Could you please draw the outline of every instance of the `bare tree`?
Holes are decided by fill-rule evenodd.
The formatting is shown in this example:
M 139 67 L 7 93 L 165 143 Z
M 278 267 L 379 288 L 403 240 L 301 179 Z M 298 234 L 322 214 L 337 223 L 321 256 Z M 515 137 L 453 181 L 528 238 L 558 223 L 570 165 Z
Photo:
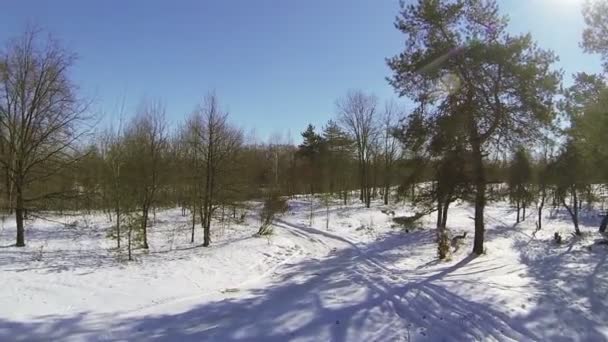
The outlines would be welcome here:
M 199 154 L 201 141 L 197 138 L 197 130 L 198 126 L 197 117 L 193 115 L 179 131 L 179 136 L 175 141 L 173 148 L 175 151 L 175 156 L 179 164 L 179 172 L 180 182 L 182 183 L 181 190 L 183 192 L 179 198 L 181 202 L 182 210 L 182 214 L 185 215 L 185 208 L 188 207 L 191 215 L 191 243 L 193 243 L 195 238 L 196 216 L 200 194 L 199 196 L 200 173 L 198 169 L 200 168 L 200 158 Z
M 137 205 L 142 212 L 141 222 L 142 244 L 143 248 L 148 249 L 147 229 L 149 221 L 149 213 L 154 207 L 158 191 L 162 183 L 163 170 L 164 166 L 163 161 L 164 153 L 168 144 L 165 116 L 165 107 L 158 101 L 149 101 L 145 100 L 140 105 L 135 116 L 130 123 L 125 133 L 126 154 L 130 176 L 129 182 L 135 187 L 134 191 L 137 197 Z
M 372 147 L 374 142 L 378 135 L 378 129 L 375 120 L 378 99 L 373 95 L 368 95 L 361 91 L 349 91 L 346 96 L 337 101 L 337 106 L 339 121 L 353 138 L 356 147 L 361 189 L 361 198 L 367 207 L 370 208 L 372 183 L 371 180 L 371 170 L 373 155 Z
M 41 31 L 29 30 L 21 36 L 10 41 L 0 53 L 0 164 L 7 176 L 10 195 L 9 205 L 15 208 L 17 232 L 16 246 L 20 247 L 25 246 L 24 225 L 24 212 L 28 203 L 57 195 L 56 193 L 42 193 L 34 194 L 29 191 L 36 183 L 42 182 L 56 174 L 75 162 L 80 157 L 75 144 L 86 131 L 83 125 L 88 119 L 85 114 L 86 104 L 77 97 L 77 88 L 70 79 L 68 73 L 75 60 L 75 56 L 65 50 L 53 38 L 41 39 Z
M 101 138 L 101 147 L 102 157 L 104 161 L 104 178 L 103 182 L 104 188 L 104 197 L 108 202 L 110 210 L 114 212 L 115 218 L 115 228 L 117 243 L 117 248 L 121 248 L 121 233 L 122 209 L 124 205 L 123 170 L 125 162 L 124 153 L 124 145 L 121 125 L 117 131 L 110 129 L 106 130 Z
M 394 166 L 398 156 L 399 150 L 399 142 L 394 133 L 396 122 L 396 120 L 400 115 L 399 109 L 394 101 L 388 101 L 385 105 L 384 115 L 382 119 L 382 139 L 384 175 L 384 204 L 387 205 L 389 201 L 390 186 L 393 180 Z
M 227 182 L 222 177 L 227 175 L 230 169 L 234 169 L 234 162 L 242 144 L 243 138 L 242 131 L 233 127 L 227 122 L 228 114 L 219 109 L 219 102 L 215 94 L 208 94 L 203 104 L 198 107 L 188 121 L 189 138 L 192 146 L 192 151 L 199 167 L 200 177 L 198 177 L 197 192 L 202 197 L 198 208 L 203 230 L 203 246 L 209 246 L 211 242 L 210 234 L 211 218 L 220 198 L 220 192 L 226 189 Z

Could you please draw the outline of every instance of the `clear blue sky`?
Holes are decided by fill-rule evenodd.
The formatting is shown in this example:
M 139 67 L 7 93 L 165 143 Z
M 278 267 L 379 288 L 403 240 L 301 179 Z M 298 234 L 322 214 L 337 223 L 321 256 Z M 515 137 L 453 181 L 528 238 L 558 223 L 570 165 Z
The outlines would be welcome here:
M 96 108 L 105 112 L 108 118 L 114 113 L 121 98 L 125 95 L 130 112 L 143 96 L 162 99 L 167 107 L 168 116 L 172 122 L 179 122 L 209 90 L 215 90 L 230 113 L 232 120 L 247 131 L 254 128 L 261 139 L 275 133 L 286 134 L 289 130 L 295 142 L 309 121 L 319 127 L 334 115 L 336 99 L 349 89 L 356 88 L 373 92 L 383 100 L 396 96 L 385 80 L 390 73 L 383 59 L 399 52 L 403 39 L 392 23 L 399 9 L 397 0 L 218 0 L 148 1 L 18 0 L 3 2 L 0 14 L 0 42 L 19 33 L 29 24 L 35 24 L 49 31 L 80 57 L 72 74 L 87 96 L 94 99 Z M 499 0 L 504 13 L 511 17 L 510 30 L 514 32 L 531 32 L 542 47 L 552 49 L 561 56 L 560 66 L 568 74 L 578 71 L 598 71 L 601 65 L 597 56 L 584 55 L 578 45 L 583 27 L 580 11 L 582 0 Z

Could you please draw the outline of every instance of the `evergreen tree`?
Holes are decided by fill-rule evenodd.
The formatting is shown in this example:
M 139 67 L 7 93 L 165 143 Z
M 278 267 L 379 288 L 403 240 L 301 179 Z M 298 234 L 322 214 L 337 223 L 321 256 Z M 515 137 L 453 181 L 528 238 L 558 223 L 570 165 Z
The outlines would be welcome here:
M 353 152 L 353 142 L 337 123 L 333 120 L 329 120 L 323 131 L 323 139 L 325 143 L 326 151 L 326 162 L 324 163 L 326 167 L 330 193 L 339 192 L 343 200 L 345 206 L 347 203 L 347 195 L 352 182 L 352 166 L 351 164 Z
M 583 14 L 586 28 L 583 33 L 583 39 L 582 46 L 587 53 L 596 53 L 600 54 L 604 63 L 604 67 L 608 72 L 608 25 L 605 24 L 608 22 L 608 2 L 604 0 L 587 0 L 584 5 Z
M 406 36 L 405 51 L 387 61 L 394 73 L 389 81 L 401 96 L 407 96 L 418 104 L 422 116 L 452 116 L 449 128 L 456 127 L 466 139 L 470 150 L 475 192 L 475 226 L 474 253 L 481 254 L 484 250 L 484 211 L 486 203 L 487 156 L 507 146 L 520 144 L 526 140 L 534 138 L 541 127 L 552 121 L 552 100 L 560 82 L 560 73 L 551 71 L 551 66 L 556 59 L 554 53 L 537 48 L 530 35 L 513 36 L 507 33 L 507 19 L 500 15 L 496 1 L 468 0 L 442 0 L 432 1 L 420 0 L 413 4 L 404 4 L 395 26 Z
M 578 135 L 577 140 L 578 146 L 590 164 L 590 169 L 595 171 L 593 179 L 607 187 L 608 187 L 608 156 L 608 124 L 608 89 L 604 89 L 596 101 L 588 104 L 583 114 L 576 121 Z M 600 225 L 600 232 L 605 232 L 608 225 L 608 216 L 604 213 L 604 217 Z
M 303 142 L 298 147 L 297 154 L 306 162 L 305 166 L 305 177 L 308 181 L 310 194 L 313 195 L 320 190 L 319 188 L 321 173 L 321 169 L 322 153 L 324 152 L 325 144 L 324 140 L 320 135 L 315 132 L 315 127 L 311 124 L 309 124 L 304 132 L 302 132 Z

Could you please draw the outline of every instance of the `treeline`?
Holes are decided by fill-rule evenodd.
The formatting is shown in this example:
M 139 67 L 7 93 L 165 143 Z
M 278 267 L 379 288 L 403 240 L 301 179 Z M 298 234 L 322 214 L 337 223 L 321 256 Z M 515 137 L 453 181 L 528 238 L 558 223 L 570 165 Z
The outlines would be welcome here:
M 392 134 L 395 105 L 387 105 L 382 117 L 377 113 L 375 97 L 353 91 L 341 101 L 347 103 L 364 98 L 366 107 L 345 108 L 338 117 L 339 124 L 331 119 L 319 134 L 311 124 L 302 134 L 303 143 L 298 146 L 281 142 L 259 143 L 246 140 L 242 130 L 229 122 L 228 113 L 223 110 L 217 96 L 211 92 L 173 132 L 167 128 L 164 107 L 158 102 L 144 101 L 124 127 L 108 129 L 91 140 L 82 158 L 75 163 L 73 171 L 66 173 L 66 193 L 75 188 L 80 195 L 80 201 L 54 202 L 44 209 L 57 210 L 62 202 L 66 210 L 103 210 L 115 221 L 114 236 L 119 247 L 125 233 L 129 245 L 135 233 L 143 248 L 148 248 L 147 232 L 151 216 L 157 208 L 181 206 L 183 215 L 191 215 L 191 242 L 195 242 L 198 225 L 202 228 L 203 247 L 211 244 L 212 218 L 219 214 L 236 216 L 237 209 L 248 200 L 264 200 L 271 196 L 288 196 L 324 193 L 340 196 L 346 204 L 349 193 L 357 189 L 368 205 L 372 197 L 383 196 L 388 202 L 388 190 L 393 183 L 394 164 L 397 158 L 397 142 Z M 368 121 L 363 133 L 356 133 L 361 127 L 348 125 L 357 120 L 360 114 L 365 114 Z M 380 123 L 388 122 L 383 131 Z
M 181 206 L 183 215 L 191 215 L 191 242 L 198 240 L 197 226 L 201 228 L 203 245 L 210 246 L 213 216 L 237 215 L 237 209 L 250 199 L 265 199 L 271 208 L 283 208 L 277 197 L 301 194 L 327 194 L 347 203 L 352 197 L 370 207 L 373 198 L 385 202 L 406 199 L 418 208 L 420 216 L 436 211 L 440 257 L 444 257 L 448 239 L 446 225 L 450 206 L 459 199 L 474 204 L 474 253 L 484 253 L 485 207 L 489 202 L 508 198 L 518 212 L 517 221 L 525 219 L 534 208 L 538 229 L 542 229 L 542 210 L 547 205 L 561 205 L 570 213 L 576 233 L 580 233 L 579 216 L 583 203 L 593 206 L 599 202 L 603 185 L 607 184 L 608 138 L 608 94 L 604 75 L 577 73 L 571 86 L 562 85 L 563 72 L 555 68 L 556 54 L 540 47 L 529 34 L 513 35 L 507 32 L 508 18 L 501 15 L 495 0 L 420 0 L 412 4 L 403 4 L 394 26 L 403 33 L 405 50 L 386 61 L 393 73 L 388 80 L 398 94 L 411 102 L 407 110 L 390 101 L 382 105 L 374 95 L 354 90 L 337 100 L 335 117 L 317 130 L 310 124 L 302 133 L 301 145 L 283 141 L 258 142 L 245 136 L 240 128 L 231 123 L 217 96 L 211 92 L 176 129 L 168 129 L 163 102 L 144 99 L 129 119 L 93 135 L 87 103 L 78 97 L 78 90 L 68 77 L 75 58 L 53 40 L 43 40 L 35 30 L 8 42 L 0 57 L 0 165 L 2 169 L 2 207 L 15 214 L 17 225 L 17 246 L 24 246 L 24 219 L 28 212 L 51 210 L 74 211 L 104 210 L 114 222 L 113 235 L 119 247 L 126 242 L 130 251 L 133 241 L 148 249 L 147 231 L 157 208 Z M 582 44 L 586 52 L 599 53 L 608 62 L 608 35 L 604 23 L 608 21 L 608 2 L 600 0 L 586 3 L 583 15 L 587 24 Z M 391 197 L 393 186 L 398 186 L 395 199 Z M 608 223 L 604 218 L 602 232 Z
M 217 96 L 210 92 L 176 128 L 170 129 L 167 123 L 165 106 L 158 100 L 143 99 L 129 118 L 100 131 L 94 129 L 87 103 L 78 97 L 78 88 L 69 81 L 69 71 L 75 59 L 54 40 L 44 40 L 39 31 L 28 31 L 22 36 L 10 41 L 2 52 L 1 67 L 2 85 L 0 105 L 0 164 L 2 168 L 2 207 L 7 214 L 15 214 L 17 225 L 17 246 L 25 246 L 25 221 L 29 215 L 37 215 L 45 211 L 76 212 L 104 211 L 114 224 L 111 234 L 119 248 L 126 245 L 129 251 L 134 243 L 145 249 L 149 248 L 148 229 L 157 209 L 180 206 L 184 215 L 191 215 L 191 242 L 197 241 L 197 229 L 201 227 L 203 246 L 210 246 L 211 240 L 212 218 L 220 214 L 236 216 L 237 209 L 249 200 L 280 196 L 326 193 L 340 197 L 345 204 L 354 192 L 369 208 L 372 198 L 382 198 L 388 204 L 390 187 L 398 181 L 396 165 L 400 157 L 398 142 L 393 133 L 398 118 L 404 115 L 393 101 L 381 107 L 376 96 L 353 90 L 337 101 L 337 115 L 318 131 L 310 124 L 303 132 L 301 145 L 278 141 L 262 143 L 246 138 L 240 128 L 231 123 Z

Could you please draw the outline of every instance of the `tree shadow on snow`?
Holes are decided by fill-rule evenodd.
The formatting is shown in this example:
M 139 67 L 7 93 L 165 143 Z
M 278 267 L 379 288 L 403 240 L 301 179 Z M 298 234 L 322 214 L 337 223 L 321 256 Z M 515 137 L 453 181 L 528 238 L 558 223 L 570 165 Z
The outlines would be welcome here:
M 394 251 L 409 248 L 411 239 L 389 234 L 386 238 L 362 247 L 353 246 L 335 251 L 322 260 L 308 260 L 295 264 L 285 264 L 279 276 L 276 272 L 268 286 L 243 293 L 240 298 L 227 298 L 199 305 L 181 312 L 156 315 L 129 317 L 105 317 L 88 313 L 82 313 L 69 317 L 44 317 L 28 322 L 0 321 L 0 340 L 52 340 L 105 338 L 111 340 L 220 341 L 286 341 L 296 339 L 303 341 L 372 341 L 429 339 L 458 341 L 509 338 L 520 341 L 540 339 L 525 327 L 526 321 L 510 317 L 486 304 L 478 303 L 456 294 L 446 286 L 450 282 L 440 282 L 458 270 L 482 273 L 487 270 L 479 259 L 469 256 L 453 265 L 434 270 L 431 274 L 412 275 L 403 273 L 391 266 L 404 256 Z M 169 304 L 154 311 L 171 312 Z M 311 234 L 326 233 L 314 229 Z
M 436 341 L 504 340 L 531 341 L 606 341 L 600 330 L 606 329 L 608 276 L 607 250 L 594 250 L 589 253 L 567 244 L 553 251 L 546 242 L 520 235 L 514 247 L 519 252 L 534 291 L 534 300 L 526 314 L 514 315 L 502 310 L 499 303 L 476 302 L 467 296 L 454 293 L 453 284 L 469 284 L 473 290 L 476 279 L 460 279 L 464 275 L 483 276 L 502 267 L 488 257 L 466 256 L 454 264 L 442 266 L 432 262 L 407 272 L 393 266 L 412 256 L 412 248 L 434 248 L 434 231 L 428 230 L 407 234 L 396 232 L 382 236 L 372 243 L 361 245 L 329 232 L 279 220 L 276 225 L 299 237 L 321 241 L 320 236 L 342 242 L 346 248 L 333 251 L 325 258 L 284 265 L 270 277 L 270 283 L 262 288 L 245 291 L 236 298 L 228 292 L 225 298 L 182 309 L 170 303 L 157 307 L 153 311 L 167 313 L 148 315 L 138 314 L 105 316 L 93 313 L 81 313 L 70 316 L 49 316 L 21 322 L 0 319 L 0 341 L 62 340 L 71 339 L 193 341 L 404 341 L 425 339 Z M 488 230 L 490 240 L 505 234 L 513 234 L 514 227 L 506 231 L 504 227 Z M 573 291 L 586 301 L 580 303 L 570 303 L 566 300 L 573 297 L 563 291 Z M 513 290 L 517 285 L 487 283 L 487 285 Z M 537 250 L 537 259 L 529 250 Z M 589 310 L 581 309 L 580 305 L 588 305 Z
M 592 246 L 590 250 L 579 240 L 571 237 L 566 244 L 557 245 L 551 240 L 540 240 L 520 241 L 514 245 L 520 252 L 520 259 L 527 268 L 528 276 L 532 279 L 535 292 L 535 304 L 529 314 L 521 318 L 543 327 L 541 339 L 549 341 L 608 341 L 606 334 L 608 330 L 608 271 L 607 255 L 608 251 L 604 246 Z

